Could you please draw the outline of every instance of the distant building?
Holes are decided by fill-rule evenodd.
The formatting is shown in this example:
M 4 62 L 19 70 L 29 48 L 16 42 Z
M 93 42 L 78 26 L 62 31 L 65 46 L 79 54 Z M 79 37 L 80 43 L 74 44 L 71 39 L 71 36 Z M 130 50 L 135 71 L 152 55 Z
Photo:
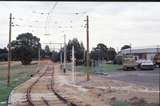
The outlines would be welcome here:
M 160 47 L 146 48 L 148 47 L 144 48 L 134 49 L 135 48 L 121 50 L 119 53 L 120 55 L 124 55 L 133 54 L 136 58 L 136 60 L 143 59 L 148 59 L 153 60 L 155 55 L 159 52 L 160 52 Z

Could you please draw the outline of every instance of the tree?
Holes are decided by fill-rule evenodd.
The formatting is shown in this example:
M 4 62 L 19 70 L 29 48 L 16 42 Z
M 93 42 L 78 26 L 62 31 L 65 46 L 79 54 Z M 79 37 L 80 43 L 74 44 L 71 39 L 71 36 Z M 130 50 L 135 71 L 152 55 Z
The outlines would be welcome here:
M 67 60 L 70 61 L 71 61 L 72 51 L 72 46 L 74 46 L 75 53 L 76 63 L 79 64 L 81 60 L 82 61 L 83 60 L 84 52 L 84 47 L 82 41 L 80 44 L 77 38 L 73 38 L 73 39 L 68 41 L 67 48 Z
M 3 48 L 5 49 L 0 49 L 0 61 L 7 61 L 8 57 L 8 53 L 7 48 Z
M 109 49 L 108 47 L 108 54 L 107 52 L 108 56 L 109 61 L 110 60 L 114 60 L 115 56 L 116 56 L 116 52 L 114 48 L 110 47 Z
M 97 47 L 95 47 L 101 51 L 99 51 L 100 53 L 100 59 L 103 60 L 103 59 L 107 60 L 108 58 L 107 52 L 108 50 L 107 46 L 102 43 L 97 44 Z
M 127 49 L 132 47 L 129 45 L 123 45 L 125 46 L 121 47 L 121 50 Z
M 108 50 L 107 46 L 102 43 L 99 43 L 99 45 L 98 43 L 96 48 L 93 48 L 92 52 L 91 50 L 91 58 L 95 60 L 108 60 L 108 56 L 107 52 L 108 54 Z
M 108 61 L 109 60 L 113 60 L 115 58 L 116 54 L 116 53 L 115 49 L 111 47 L 110 48 L 106 48 L 108 47 L 102 43 L 98 43 L 100 44 L 97 44 L 97 47 L 92 49 L 91 54 L 91 59 L 96 60 L 104 60 Z
M 51 60 L 55 62 L 60 61 L 60 52 L 57 52 L 53 50 L 52 53 Z
M 16 59 L 21 61 L 23 65 L 25 65 L 30 64 L 33 58 L 38 58 L 38 49 L 41 48 L 40 39 L 35 36 L 32 35 L 32 33 L 23 33 L 19 35 L 18 36 L 16 39 L 17 40 L 12 41 L 11 44 L 12 49 L 13 53 L 12 53 L 14 58 L 16 58 Z
M 45 55 L 49 57 L 51 57 L 52 54 L 48 45 L 47 46 L 46 44 L 45 48 L 44 52 L 45 50 Z

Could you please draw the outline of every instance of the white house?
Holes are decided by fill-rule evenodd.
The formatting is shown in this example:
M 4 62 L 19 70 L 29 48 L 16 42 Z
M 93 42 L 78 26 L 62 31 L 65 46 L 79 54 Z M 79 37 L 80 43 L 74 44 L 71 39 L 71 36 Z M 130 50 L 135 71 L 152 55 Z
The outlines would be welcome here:
M 157 54 L 159 51 L 160 53 L 160 47 L 155 47 L 151 48 L 143 48 L 133 49 L 135 48 L 121 50 L 120 53 L 120 54 L 124 55 L 123 54 L 127 55 L 125 54 L 133 54 L 136 58 L 137 60 L 142 59 L 148 59 L 153 60 L 156 53 Z

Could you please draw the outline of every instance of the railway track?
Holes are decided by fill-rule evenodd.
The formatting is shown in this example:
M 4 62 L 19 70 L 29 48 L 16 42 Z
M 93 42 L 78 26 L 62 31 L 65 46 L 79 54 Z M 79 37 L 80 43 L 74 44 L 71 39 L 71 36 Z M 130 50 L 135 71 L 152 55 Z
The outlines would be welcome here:
M 69 99 L 67 99 L 56 92 L 54 88 L 54 66 L 52 70 L 52 67 L 49 67 L 49 62 L 47 66 L 47 67 L 44 72 L 40 75 L 38 77 L 27 89 L 26 99 L 28 104 L 26 105 L 29 106 L 37 106 L 35 102 L 36 102 L 38 101 L 33 100 L 33 97 L 30 95 L 32 95 L 32 91 L 36 89 L 37 84 L 40 83 L 41 79 L 42 81 L 42 77 L 50 76 L 48 83 L 50 80 L 50 85 L 46 85 L 46 90 L 51 90 L 49 91 L 53 93 L 51 94 L 59 101 L 57 102 L 58 101 L 55 102 L 54 100 L 50 101 L 52 100 L 47 100 L 47 98 L 43 97 L 41 97 L 41 101 L 38 102 L 39 103 L 44 103 L 40 105 L 43 106 L 79 106 L 77 105 L 76 104 L 69 101 L 67 100 Z M 37 72 L 37 74 L 40 74 L 40 72 Z

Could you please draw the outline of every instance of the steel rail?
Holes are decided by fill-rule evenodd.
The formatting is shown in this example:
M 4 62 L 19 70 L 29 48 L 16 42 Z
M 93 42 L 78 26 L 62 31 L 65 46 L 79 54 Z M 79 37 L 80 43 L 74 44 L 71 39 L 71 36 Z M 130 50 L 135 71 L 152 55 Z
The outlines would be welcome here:
M 33 87 L 40 79 L 42 77 L 45 75 L 48 69 L 48 66 L 44 73 L 39 76 L 41 77 L 38 77 L 36 81 L 32 83 L 33 84 L 29 87 L 28 87 L 27 91 L 27 95 L 25 96 L 27 96 L 27 100 L 30 106 L 35 106 L 31 98 L 31 95 L 30 94 Z M 46 101 L 43 100 L 43 101 L 46 105 Z M 47 106 L 49 106 L 48 104 Z
M 68 104 L 68 106 L 78 106 L 78 105 L 74 103 L 69 101 L 57 93 L 54 88 L 54 65 L 53 68 L 52 74 L 51 85 L 51 89 L 53 93 L 57 96 L 58 99 L 59 97 L 59 100 L 64 101 L 62 102 Z

